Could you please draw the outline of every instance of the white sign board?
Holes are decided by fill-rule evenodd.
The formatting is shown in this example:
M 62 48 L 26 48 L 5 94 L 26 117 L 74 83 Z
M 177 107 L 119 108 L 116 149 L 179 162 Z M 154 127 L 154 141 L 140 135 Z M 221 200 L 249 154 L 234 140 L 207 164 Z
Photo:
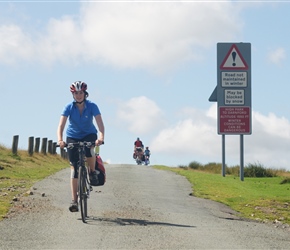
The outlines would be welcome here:
M 223 72 L 225 71 L 221 72 L 221 83 L 222 87 L 247 87 L 247 72 Z
M 230 89 L 225 89 L 225 104 L 228 105 L 244 105 L 244 99 L 245 101 L 244 94 L 244 90 L 242 89 L 239 90 L 235 89 L 236 90 Z

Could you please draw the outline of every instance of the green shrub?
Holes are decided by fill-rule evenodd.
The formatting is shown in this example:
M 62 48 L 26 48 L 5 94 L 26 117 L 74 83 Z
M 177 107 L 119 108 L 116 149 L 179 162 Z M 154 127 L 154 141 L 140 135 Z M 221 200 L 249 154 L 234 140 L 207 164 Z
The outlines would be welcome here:
M 183 168 L 181 169 L 187 170 L 188 168 L 188 166 L 184 165 L 178 165 L 178 168 Z
M 239 176 L 240 170 L 240 166 L 238 165 L 230 167 L 226 167 L 226 174 L 228 175 Z
M 244 177 L 275 177 L 277 176 L 275 172 L 276 171 L 274 171 L 270 169 L 266 169 L 263 165 L 259 163 L 254 163 L 256 164 L 248 164 L 244 169 Z
M 290 178 L 288 177 L 284 179 L 279 183 L 281 184 L 285 184 L 290 183 Z
M 203 166 L 203 170 L 208 172 L 215 173 L 221 173 L 222 169 L 222 163 L 218 163 L 210 162 L 208 163 Z
M 247 164 L 244 168 L 244 177 L 273 177 L 282 176 L 286 177 L 286 180 L 284 180 L 284 184 L 285 183 L 289 182 L 288 178 L 289 174 L 285 169 L 276 169 L 266 168 L 260 163 L 256 163 L 252 164 Z M 186 170 L 190 170 L 188 169 L 203 171 L 216 174 L 220 174 L 222 171 L 222 163 L 210 162 L 206 164 L 202 164 L 197 161 L 193 161 L 188 164 L 188 166 L 184 165 L 179 165 L 178 168 Z M 230 166 L 230 167 L 225 164 L 225 175 L 239 176 L 240 174 L 240 166 L 238 165 Z
M 190 162 L 188 166 L 188 167 L 192 169 L 197 169 L 195 170 L 200 169 L 202 168 L 202 164 L 198 163 L 200 162 L 194 161 L 192 162 Z

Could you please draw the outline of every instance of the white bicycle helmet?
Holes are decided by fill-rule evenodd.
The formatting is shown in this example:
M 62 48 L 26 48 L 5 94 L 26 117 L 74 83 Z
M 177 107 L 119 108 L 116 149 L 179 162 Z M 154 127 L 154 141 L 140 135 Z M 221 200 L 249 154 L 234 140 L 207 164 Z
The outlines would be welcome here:
M 73 82 L 70 87 L 70 91 L 73 93 L 78 91 L 82 91 L 86 92 L 87 88 L 87 84 L 85 82 L 79 81 L 75 81 L 77 82 Z

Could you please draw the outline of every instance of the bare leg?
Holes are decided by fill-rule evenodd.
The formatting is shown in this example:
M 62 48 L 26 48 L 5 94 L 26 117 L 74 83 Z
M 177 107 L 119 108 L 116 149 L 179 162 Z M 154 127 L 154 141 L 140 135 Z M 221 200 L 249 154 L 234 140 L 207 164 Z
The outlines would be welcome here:
M 95 171 L 95 167 L 96 157 L 94 156 L 92 157 L 87 157 L 87 163 L 89 167 L 90 171 L 90 172 Z
M 77 195 L 78 179 L 76 178 L 71 178 L 71 185 L 72 199 L 73 201 L 77 201 Z M 73 167 L 70 168 L 74 169 Z

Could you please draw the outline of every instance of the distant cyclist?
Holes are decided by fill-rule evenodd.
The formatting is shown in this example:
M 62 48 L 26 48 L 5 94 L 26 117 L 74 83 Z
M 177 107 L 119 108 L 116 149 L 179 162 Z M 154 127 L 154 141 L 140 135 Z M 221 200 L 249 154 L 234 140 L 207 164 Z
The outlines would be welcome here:
M 61 114 L 57 132 L 58 142 L 61 148 L 64 148 L 66 143 L 71 143 L 82 141 L 90 142 L 95 141 L 96 146 L 101 145 L 104 141 L 104 133 L 105 129 L 100 111 L 96 104 L 88 100 L 87 84 L 81 81 L 77 81 L 71 84 L 70 88 L 74 101 L 65 106 Z M 71 168 L 71 185 L 72 201 L 68 209 L 72 212 L 77 212 L 78 210 L 77 188 L 78 184 L 78 170 L 77 166 L 78 162 L 78 153 L 77 148 L 67 149 L 67 150 Z M 95 169 L 95 163 L 96 159 L 94 151 L 94 147 L 90 148 L 86 148 L 86 158 L 90 173 L 90 181 L 95 184 L 98 181 Z M 63 132 L 68 119 L 69 123 L 66 132 L 66 142 L 63 139 Z M 95 118 L 99 131 L 96 128 L 93 122 Z
M 135 156 L 138 156 L 139 154 L 140 158 L 138 159 L 142 159 L 143 157 L 143 152 L 144 146 L 142 142 L 139 137 L 138 137 L 136 141 L 134 143 L 134 152 Z
M 148 157 L 149 158 L 151 153 L 150 152 L 149 147 L 146 147 L 144 153 L 145 157 Z
M 149 149 L 149 147 L 146 147 L 144 151 L 144 159 L 145 165 L 148 165 L 150 162 L 149 158 L 150 158 L 151 153 Z

